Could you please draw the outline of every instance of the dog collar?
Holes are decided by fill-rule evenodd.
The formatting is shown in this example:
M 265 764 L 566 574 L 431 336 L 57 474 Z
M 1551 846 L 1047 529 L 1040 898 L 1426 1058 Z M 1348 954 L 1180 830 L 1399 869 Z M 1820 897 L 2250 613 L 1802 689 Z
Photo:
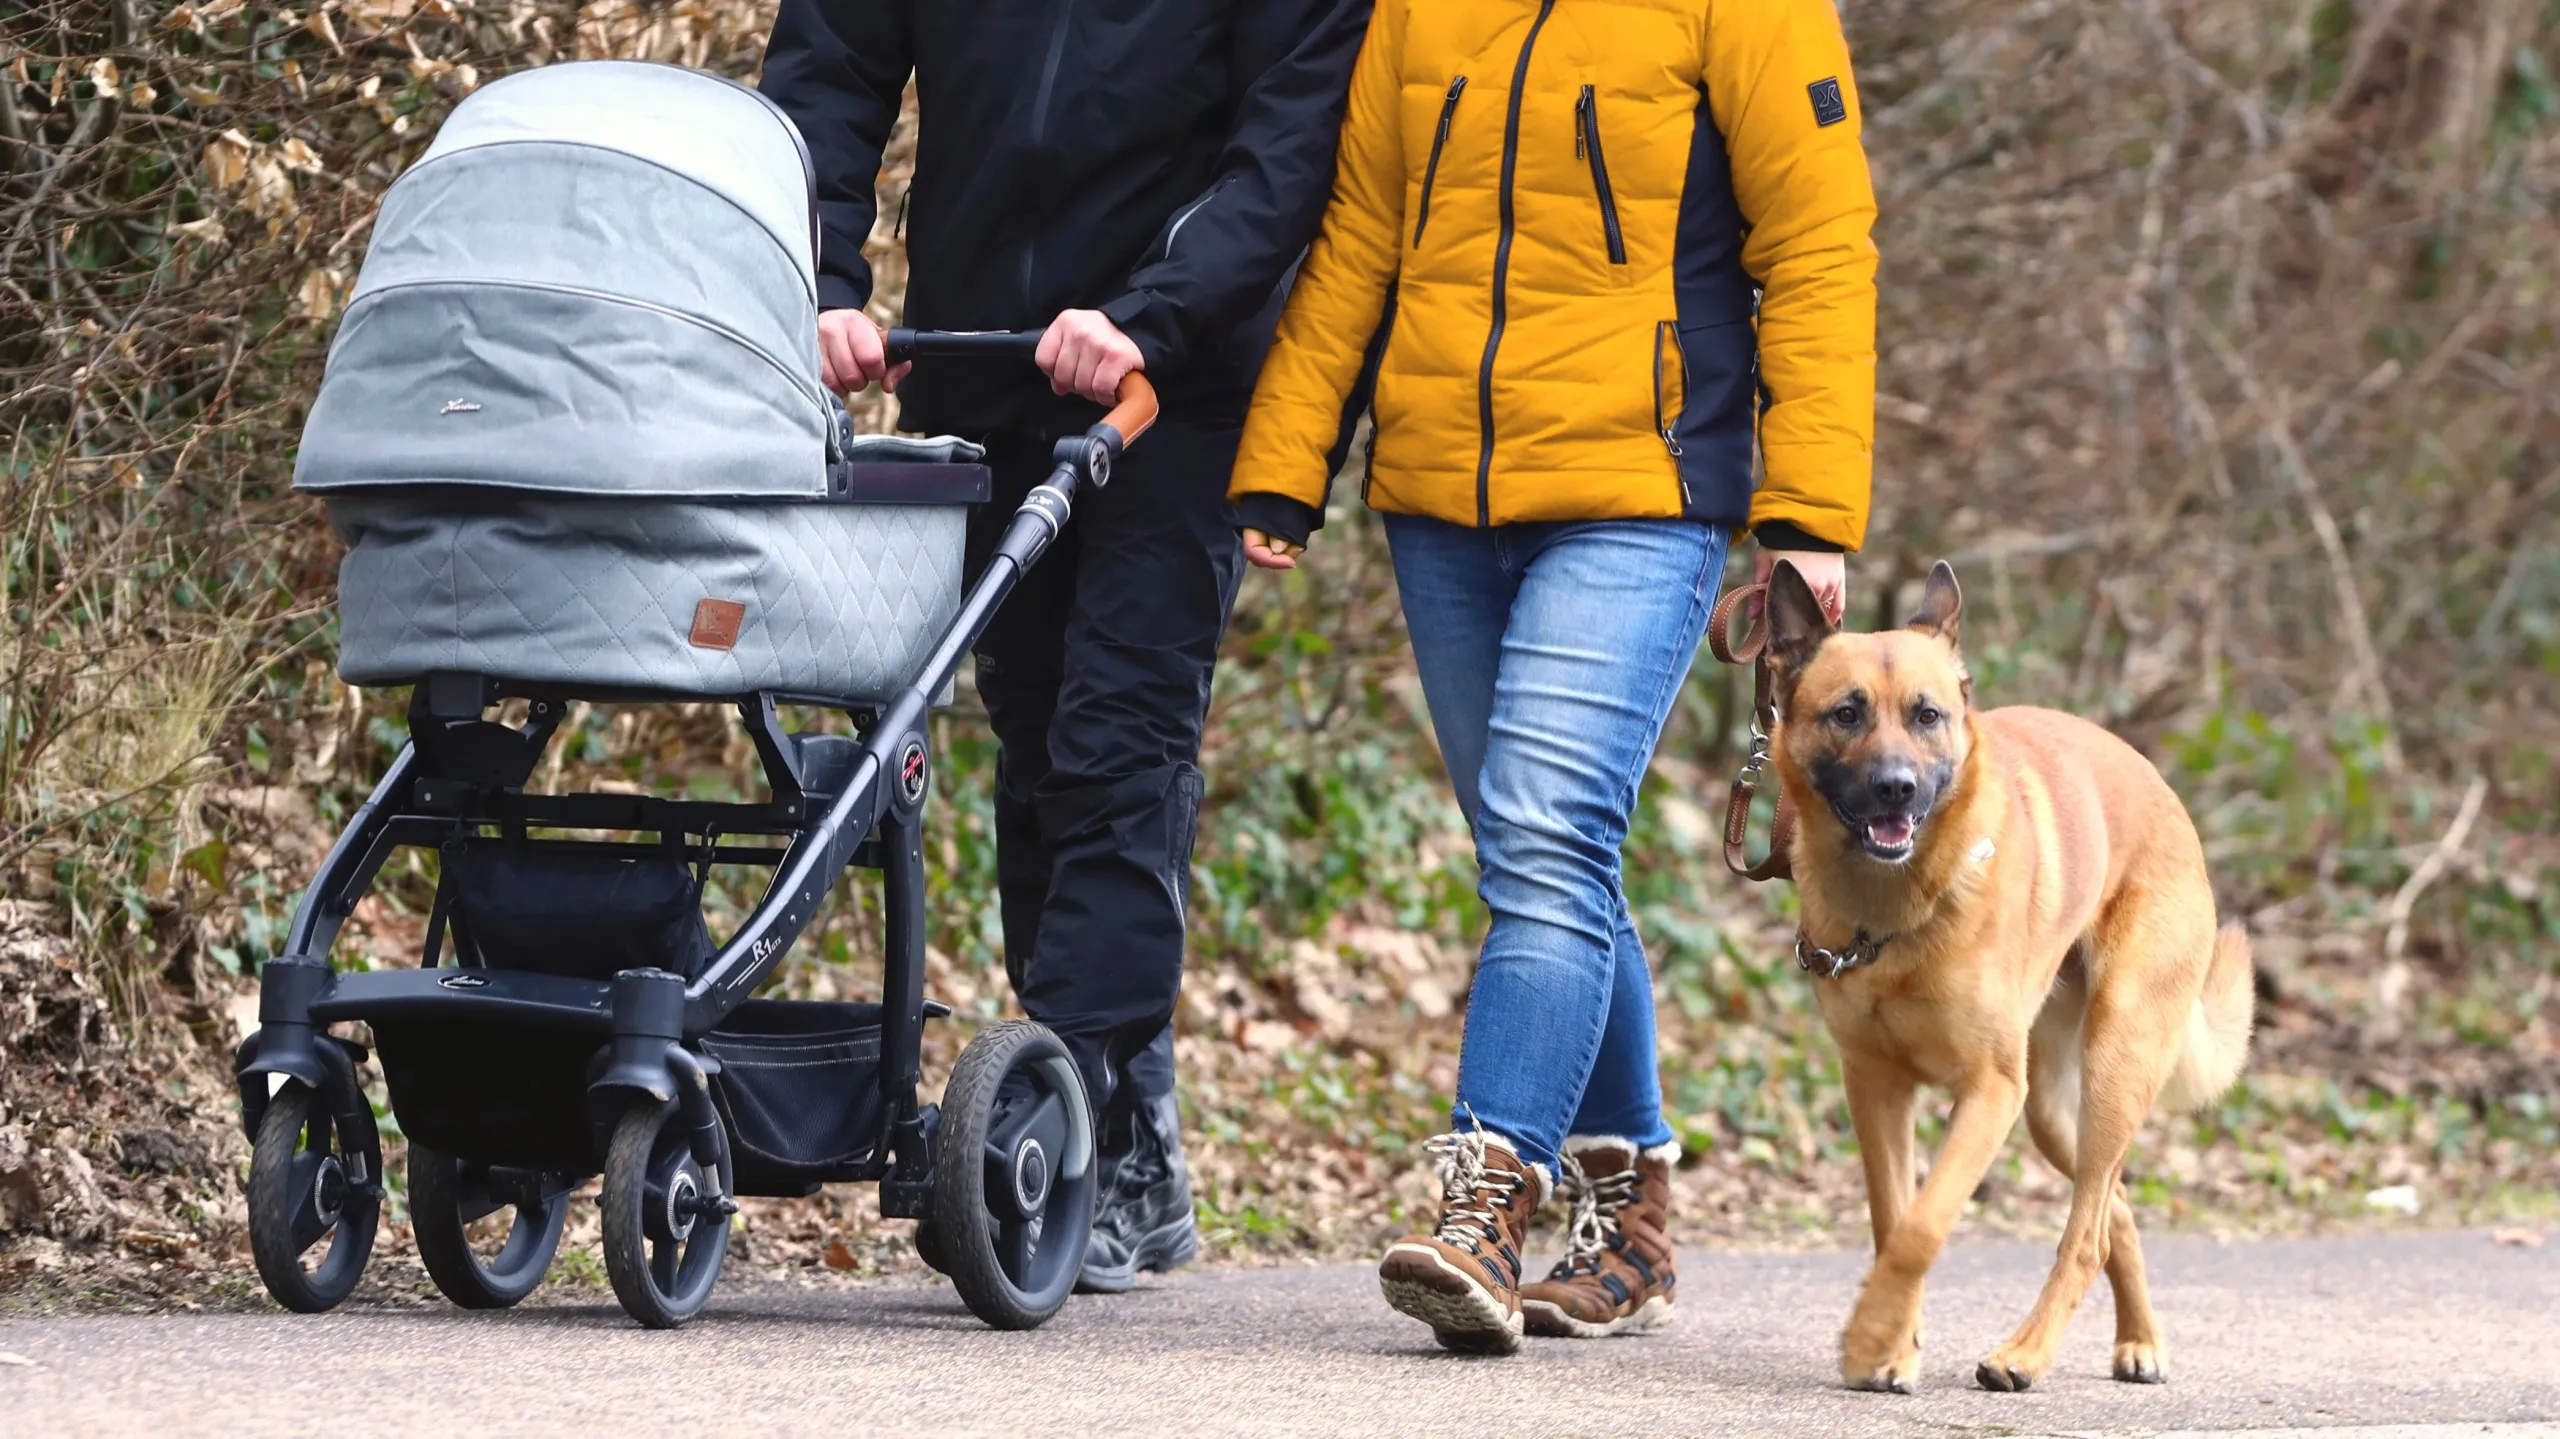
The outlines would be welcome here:
M 1801 930 L 1796 939 L 1795 956 L 1801 970 L 1817 977 L 1836 981 L 1852 970 L 1876 962 L 1882 949 L 1894 936 L 1872 937 L 1861 928 L 1850 946 L 1837 951 L 1815 946 Z

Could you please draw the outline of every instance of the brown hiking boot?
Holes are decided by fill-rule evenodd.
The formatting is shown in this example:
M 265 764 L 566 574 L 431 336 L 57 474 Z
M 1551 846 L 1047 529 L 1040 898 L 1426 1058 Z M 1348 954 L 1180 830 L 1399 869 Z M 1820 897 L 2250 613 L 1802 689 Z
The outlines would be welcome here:
M 1678 1146 L 1669 1144 L 1639 1156 L 1630 1140 L 1578 1138 L 1568 1141 L 1559 1190 L 1574 1206 L 1567 1253 L 1545 1280 L 1522 1287 L 1520 1299 L 1527 1331 L 1544 1336 L 1594 1338 L 1650 1329 L 1671 1319 L 1675 1280 L 1673 1252 L 1666 1230 L 1670 1171 Z
M 1523 1323 L 1518 1290 L 1522 1272 L 1522 1243 L 1530 1220 L 1547 1196 L 1549 1182 L 1543 1168 L 1523 1164 L 1507 1140 L 1478 1128 L 1474 1133 L 1453 1133 L 1430 1140 L 1429 1149 L 1438 1159 L 1443 1192 L 1441 1215 L 1433 1234 L 1402 1239 L 1389 1248 L 1379 1268 L 1382 1293 L 1392 1308 L 1430 1324 L 1440 1345 L 1459 1352 L 1510 1353 L 1520 1346 Z

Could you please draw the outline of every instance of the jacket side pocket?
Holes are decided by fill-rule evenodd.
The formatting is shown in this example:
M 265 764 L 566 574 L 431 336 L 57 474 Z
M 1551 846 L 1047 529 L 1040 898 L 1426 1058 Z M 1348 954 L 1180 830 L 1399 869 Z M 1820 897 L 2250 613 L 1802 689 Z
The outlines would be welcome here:
M 1748 517 L 1754 474 L 1753 456 L 1758 405 L 1756 327 L 1748 315 L 1728 321 L 1673 326 L 1680 390 L 1677 409 L 1666 408 L 1663 417 L 1681 478 L 1684 512 L 1691 518 L 1738 524 Z
M 1696 507 L 1685 470 L 1678 464 L 1684 450 L 1676 428 L 1685 403 L 1688 385 L 1685 357 L 1680 347 L 1677 321 L 1658 321 L 1654 333 L 1653 372 L 1653 424 L 1673 462 L 1679 485 L 1684 515 Z

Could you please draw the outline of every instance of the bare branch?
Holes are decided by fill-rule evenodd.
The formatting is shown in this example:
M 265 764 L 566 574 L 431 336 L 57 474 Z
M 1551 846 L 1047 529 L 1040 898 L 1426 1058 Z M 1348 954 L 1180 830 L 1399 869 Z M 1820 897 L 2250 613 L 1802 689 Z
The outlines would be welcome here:
M 2387 925 L 2384 946 L 2385 965 L 2375 985 L 2375 1001 L 2379 1019 L 2386 1028 L 2396 1026 L 2412 975 L 2404 958 L 2411 916 L 2419 899 L 2443 874 L 2464 845 L 2491 788 L 2487 776 L 2475 775 L 2470 781 L 2450 825 L 2395 894 L 2387 910 Z

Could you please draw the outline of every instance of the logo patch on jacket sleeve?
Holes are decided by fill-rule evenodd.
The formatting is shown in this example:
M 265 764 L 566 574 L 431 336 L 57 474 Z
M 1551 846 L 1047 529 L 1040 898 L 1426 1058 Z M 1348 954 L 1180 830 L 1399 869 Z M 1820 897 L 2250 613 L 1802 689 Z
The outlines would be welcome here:
M 724 651 L 733 650 L 740 636 L 746 611 L 743 603 L 706 597 L 697 605 L 689 638 L 694 647 Z
M 1826 127 L 1846 121 L 1848 113 L 1841 85 L 1837 77 L 1829 77 L 1816 82 L 1808 87 L 1817 127 Z

